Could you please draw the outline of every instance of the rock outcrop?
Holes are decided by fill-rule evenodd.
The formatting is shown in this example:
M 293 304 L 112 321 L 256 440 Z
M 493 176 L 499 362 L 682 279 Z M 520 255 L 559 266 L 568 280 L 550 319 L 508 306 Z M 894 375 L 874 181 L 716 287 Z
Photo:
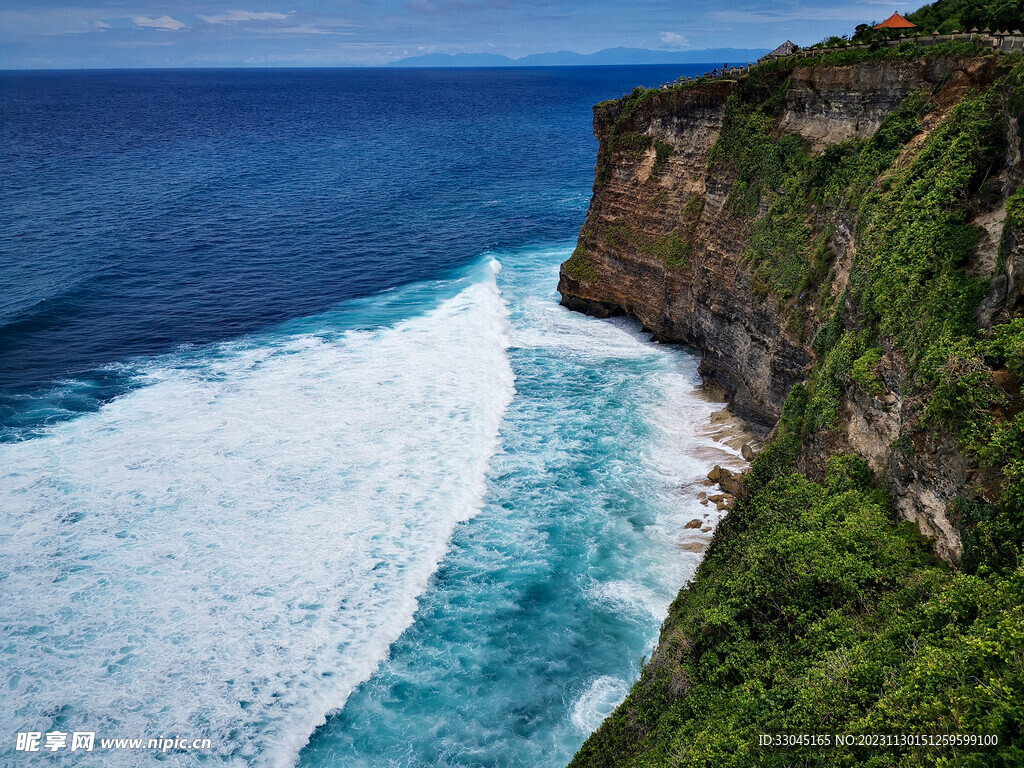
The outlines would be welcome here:
M 729 102 L 765 99 L 765 87 L 745 77 L 626 98 L 594 107 L 594 129 L 600 144 L 593 197 L 575 254 L 563 267 L 558 288 L 567 307 L 601 317 L 623 312 L 637 316 L 659 339 L 690 344 L 702 353 L 701 372 L 726 388 L 734 411 L 768 428 L 776 424 L 792 386 L 805 380 L 816 360 L 813 338 L 826 319 L 820 316 L 823 291 L 830 295 L 826 307 L 842 301 L 856 253 L 855 219 L 840 206 L 827 213 L 829 280 L 785 301 L 758 285 L 749 257 L 752 222 L 767 211 L 764 201 L 754 216 L 738 214 L 729 199 L 739 181 L 727 166 L 713 161 Z M 878 370 L 886 385 L 884 396 L 875 397 L 853 387 L 843 398 L 840 425 L 827 436 L 808 440 L 801 470 L 820 476 L 824 457 L 845 449 L 865 456 L 877 477 L 888 482 L 900 512 L 935 540 L 937 554 L 954 563 L 963 551 L 950 505 L 978 475 L 978 469 L 960 453 L 953 436 L 920 432 L 911 439 L 899 440 L 920 417 L 920 403 L 902 396 L 907 371 L 897 349 L 886 349 Z M 784 101 L 772 115 L 778 136 L 797 136 L 811 152 L 874 133 L 889 114 L 914 92 L 927 94 L 934 104 L 923 120 L 926 135 L 967 91 L 993 82 L 1007 67 L 994 57 L 965 58 L 931 56 L 914 59 L 877 60 L 842 66 L 805 66 L 789 71 Z M 983 238 L 975 258 L 983 277 L 992 276 L 990 294 L 978 312 L 982 326 L 1004 318 L 1021 304 L 1024 287 L 1017 254 L 1024 239 L 1009 228 L 1000 246 L 1007 196 L 1020 182 L 1020 142 L 1016 120 L 1007 118 L 1009 156 L 999 177 L 989 181 L 995 191 L 975 205 L 979 226 L 992 234 Z

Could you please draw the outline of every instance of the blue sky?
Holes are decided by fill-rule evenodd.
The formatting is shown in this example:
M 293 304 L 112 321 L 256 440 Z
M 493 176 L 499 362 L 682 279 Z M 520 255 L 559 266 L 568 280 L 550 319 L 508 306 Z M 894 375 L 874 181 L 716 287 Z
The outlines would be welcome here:
M 605 0 L 254 0 L 0 0 L 0 68 L 179 66 L 322 66 L 373 65 L 426 53 L 493 52 L 515 57 L 545 51 L 570 50 L 584 53 L 615 46 L 668 49 L 697 49 L 713 47 L 771 48 L 788 38 L 804 45 L 831 34 L 849 32 L 858 23 L 887 18 L 894 10 L 909 11 L 910 7 L 894 7 L 889 0 L 815 0 L 811 2 L 767 2 L 763 0 L 635 0 L 628 2 Z

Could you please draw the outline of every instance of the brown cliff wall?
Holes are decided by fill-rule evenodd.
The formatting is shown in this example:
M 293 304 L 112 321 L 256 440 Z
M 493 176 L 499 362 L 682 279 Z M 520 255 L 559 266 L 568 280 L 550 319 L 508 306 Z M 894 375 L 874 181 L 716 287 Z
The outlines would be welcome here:
M 736 213 L 728 200 L 737 180 L 728 167 L 712 161 L 730 96 L 749 101 L 766 98 L 761 83 L 741 78 L 658 92 L 639 100 L 627 99 L 595 107 L 594 127 L 600 146 L 594 193 L 576 254 L 562 269 L 559 286 L 565 306 L 601 316 L 622 311 L 633 314 L 662 339 L 690 344 L 702 353 L 701 372 L 724 385 L 737 412 L 769 428 L 777 421 L 791 386 L 805 379 L 816 360 L 812 340 L 823 319 L 816 316 L 823 290 L 838 300 L 846 286 L 855 255 L 854 215 L 840 208 L 826 213 L 831 258 L 830 281 L 786 303 L 758 285 L 747 257 L 753 218 Z M 906 426 L 920 418 L 920 403 L 903 400 L 905 369 L 897 351 L 889 349 L 881 367 L 888 394 L 877 400 L 853 389 L 844 396 L 842 422 L 831 434 L 808 440 L 802 470 L 818 475 L 824 458 L 838 450 L 853 450 L 867 457 L 878 477 L 888 477 L 900 513 L 936 540 L 937 553 L 954 563 L 961 551 L 956 525 L 949 512 L 951 501 L 977 478 L 977 468 L 960 455 L 954 437 L 938 434 L 918 433 L 914 452 L 892 448 Z M 846 139 L 867 137 L 912 92 L 928 93 L 935 104 L 924 120 L 926 135 L 965 92 L 991 83 L 1006 67 L 990 58 L 968 59 L 933 56 L 917 59 L 870 61 L 844 66 L 808 66 L 783 74 L 790 82 L 774 119 L 778 135 L 798 135 L 812 153 Z M 1007 193 L 1019 184 L 1020 155 L 1016 121 L 1009 121 L 1011 155 L 994 183 L 1001 190 L 994 200 L 978 206 L 976 222 L 991 233 L 978 248 L 979 270 L 987 275 L 995 268 Z M 1014 239 L 1003 271 L 992 280 L 992 294 L 982 308 L 982 325 L 1021 299 Z

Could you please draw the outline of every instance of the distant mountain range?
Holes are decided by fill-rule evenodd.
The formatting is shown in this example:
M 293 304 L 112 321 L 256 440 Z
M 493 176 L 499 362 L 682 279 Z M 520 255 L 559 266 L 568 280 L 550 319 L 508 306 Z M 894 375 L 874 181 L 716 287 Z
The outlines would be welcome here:
M 738 65 L 754 61 L 766 53 L 768 49 L 744 49 L 726 48 L 679 51 L 672 51 L 617 47 L 601 50 L 591 54 L 581 54 L 569 51 L 534 54 L 515 59 L 502 55 L 489 53 L 429 54 L 401 59 L 384 65 L 390 67 L 506 67 L 669 64 L 706 63 L 719 66 L 723 63 Z

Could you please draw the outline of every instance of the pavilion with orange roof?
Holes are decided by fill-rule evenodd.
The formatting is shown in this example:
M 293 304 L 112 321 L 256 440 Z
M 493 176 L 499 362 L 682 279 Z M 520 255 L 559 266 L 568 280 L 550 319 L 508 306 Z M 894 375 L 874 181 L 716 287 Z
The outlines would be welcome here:
M 918 27 L 897 12 L 881 23 L 876 25 L 873 29 L 910 29 Z

